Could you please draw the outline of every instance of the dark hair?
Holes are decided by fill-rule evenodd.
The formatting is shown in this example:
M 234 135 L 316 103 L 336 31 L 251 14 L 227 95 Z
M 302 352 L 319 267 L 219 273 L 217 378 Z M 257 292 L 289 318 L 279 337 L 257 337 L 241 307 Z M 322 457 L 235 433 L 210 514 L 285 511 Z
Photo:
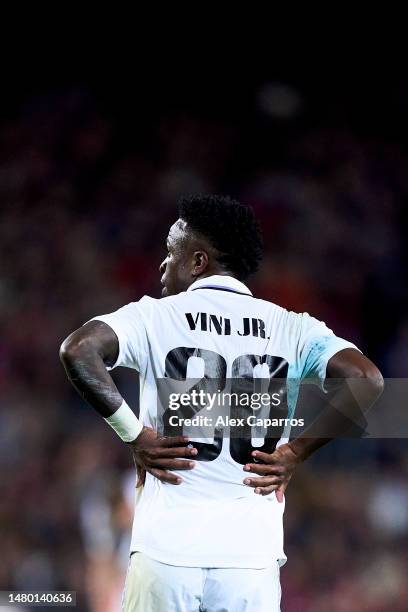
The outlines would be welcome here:
M 179 217 L 185 221 L 192 230 L 207 238 L 210 242 L 219 252 L 217 261 L 235 276 L 240 279 L 244 279 L 258 270 L 263 251 L 263 242 L 260 227 L 252 208 L 244 205 L 228 196 L 214 195 L 198 195 L 182 198 L 179 202 Z

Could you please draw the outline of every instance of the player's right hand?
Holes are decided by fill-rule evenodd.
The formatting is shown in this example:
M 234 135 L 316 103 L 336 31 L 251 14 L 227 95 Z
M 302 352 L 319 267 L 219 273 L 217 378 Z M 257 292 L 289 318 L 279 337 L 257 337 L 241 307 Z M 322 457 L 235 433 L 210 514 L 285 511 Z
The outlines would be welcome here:
M 194 458 L 198 451 L 190 445 L 188 439 L 182 436 L 174 437 L 168 437 L 158 436 L 157 432 L 150 428 L 144 427 L 142 431 L 134 442 L 128 443 L 131 448 L 137 471 L 137 482 L 136 487 L 142 486 L 145 481 L 146 472 L 148 472 L 161 481 L 176 485 L 181 484 L 182 479 L 179 475 L 173 474 L 170 470 L 189 470 L 194 468 L 195 462 L 188 459 Z

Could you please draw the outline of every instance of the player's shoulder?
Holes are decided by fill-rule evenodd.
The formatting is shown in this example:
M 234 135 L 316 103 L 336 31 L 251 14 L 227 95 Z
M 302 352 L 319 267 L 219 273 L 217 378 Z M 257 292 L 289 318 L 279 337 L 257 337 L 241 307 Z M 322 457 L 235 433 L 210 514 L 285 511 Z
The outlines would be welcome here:
M 307 315 L 308 313 L 300 313 L 292 311 L 271 301 L 261 298 L 253 296 L 254 303 L 258 308 L 263 309 L 269 312 L 274 316 L 290 321 L 298 321 L 305 314 Z
M 254 298 L 257 302 L 260 308 L 266 311 L 275 324 L 285 328 L 285 331 L 289 333 L 302 333 L 305 329 L 309 329 L 316 325 L 324 325 L 324 323 L 305 311 L 301 312 L 290 310 L 271 301 L 260 298 Z

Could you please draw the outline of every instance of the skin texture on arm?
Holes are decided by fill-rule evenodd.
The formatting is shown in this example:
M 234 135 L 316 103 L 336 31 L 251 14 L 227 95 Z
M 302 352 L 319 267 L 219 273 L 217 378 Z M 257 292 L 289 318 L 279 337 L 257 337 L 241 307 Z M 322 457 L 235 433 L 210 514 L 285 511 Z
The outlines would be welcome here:
M 122 402 L 122 397 L 106 367 L 114 364 L 118 356 L 119 350 L 119 344 L 117 336 L 111 328 L 101 321 L 91 321 L 69 335 L 62 344 L 60 350 L 60 358 L 69 379 L 83 399 L 96 409 L 105 418 L 111 416 L 120 406 Z
M 322 431 L 336 432 L 336 437 L 341 436 L 350 426 L 350 415 L 367 411 L 382 393 L 384 384 L 382 376 L 377 367 L 366 357 L 355 349 L 348 348 L 338 352 L 329 361 L 327 367 L 327 378 L 360 380 L 365 382 L 356 386 L 356 390 L 351 393 L 347 384 L 342 385 L 325 410 L 307 430 L 307 436 L 301 437 L 280 446 L 271 454 L 255 451 L 251 454 L 258 460 L 262 460 L 264 464 L 251 463 L 244 466 L 244 470 L 255 474 L 261 478 L 245 478 L 244 483 L 254 488 L 256 494 L 266 495 L 275 490 L 278 501 L 283 503 L 283 496 L 287 486 L 297 466 L 319 448 L 330 441 L 334 437 L 318 437 L 317 432 L 321 435 Z
M 106 367 L 111 366 L 116 362 L 119 352 L 119 344 L 117 336 L 109 326 L 101 321 L 91 321 L 69 335 L 60 347 L 60 358 L 70 381 L 84 400 L 96 409 L 102 417 L 106 418 L 115 413 L 122 403 L 123 399 Z M 145 427 L 135 441 L 129 443 L 138 472 L 138 486 L 144 483 L 146 470 L 162 481 L 174 484 L 180 484 L 183 479 L 166 470 L 178 470 L 191 469 L 195 466 L 194 462 L 184 460 L 197 454 L 197 449 L 187 447 L 188 440 L 182 436 L 171 438 L 159 437 L 154 430 Z

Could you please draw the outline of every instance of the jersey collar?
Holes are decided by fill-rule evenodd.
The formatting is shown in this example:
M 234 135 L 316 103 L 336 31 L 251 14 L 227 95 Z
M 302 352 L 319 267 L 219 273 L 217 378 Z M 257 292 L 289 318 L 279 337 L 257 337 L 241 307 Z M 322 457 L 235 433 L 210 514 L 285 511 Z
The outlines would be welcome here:
M 213 289 L 217 289 L 234 292 L 241 293 L 252 296 L 252 293 L 246 285 L 237 279 L 231 276 L 221 275 L 213 275 L 199 279 L 192 283 L 186 290 L 189 291 L 206 288 Z

